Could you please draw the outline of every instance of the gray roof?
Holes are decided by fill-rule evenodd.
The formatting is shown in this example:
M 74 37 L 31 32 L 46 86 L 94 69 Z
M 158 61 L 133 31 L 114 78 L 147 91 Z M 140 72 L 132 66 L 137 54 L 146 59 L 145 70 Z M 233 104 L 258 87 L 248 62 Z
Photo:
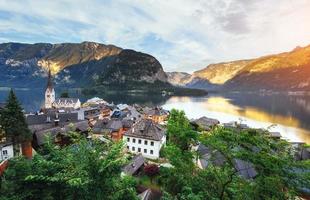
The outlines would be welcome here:
M 147 115 L 168 115 L 168 111 L 165 110 L 159 107 L 151 108 L 145 107 L 147 108 L 144 108 L 143 112 Z
M 211 163 L 216 166 L 220 166 L 224 164 L 226 160 L 224 156 L 218 151 L 216 150 L 211 150 L 213 149 L 202 144 L 199 144 L 197 151 L 199 154 L 200 158 L 200 162 L 203 168 L 206 168 Z
M 238 171 L 239 175 L 240 175 L 245 178 L 248 179 L 254 178 L 258 174 L 255 169 L 253 164 L 249 162 L 243 160 L 237 159 L 235 159 L 233 160 L 235 169 Z
M 158 141 L 159 141 L 162 139 L 165 134 L 165 130 L 157 124 L 155 124 L 152 120 L 144 119 L 138 122 L 124 134 L 127 136 L 142 138 L 147 139 Z
M 136 173 L 143 165 L 145 162 L 145 161 L 144 157 L 140 154 L 138 155 L 137 155 L 131 160 L 129 164 L 124 167 L 122 171 L 126 174 L 128 175 L 132 175 Z
M 39 145 L 41 145 L 45 143 L 45 138 L 49 136 L 53 138 L 59 133 L 65 133 L 71 130 L 73 130 L 81 132 L 87 132 L 90 127 L 87 120 L 83 120 L 85 121 L 80 121 L 75 123 L 71 123 L 66 125 L 62 127 L 59 126 L 51 128 L 38 131 L 34 133 L 37 139 L 38 146 Z
M 208 118 L 204 116 L 205 117 L 202 117 L 198 119 L 192 121 L 191 123 L 195 125 L 197 125 L 205 130 L 210 130 L 210 128 L 220 123 L 217 119 Z
M 201 143 L 198 147 L 197 152 L 199 153 L 200 157 L 199 159 L 202 166 L 204 168 L 208 167 L 211 162 L 213 165 L 220 166 L 224 164 L 226 160 L 224 156 L 219 152 L 215 150 L 211 150 L 211 148 L 206 146 L 202 144 Z M 257 173 L 253 164 L 247 161 L 235 158 L 233 161 L 234 168 L 238 171 L 239 175 L 247 179 L 254 178 L 257 174 Z
M 48 123 L 48 116 L 50 120 L 49 122 L 54 122 L 56 119 L 59 119 L 59 123 L 70 122 L 77 122 L 78 120 L 78 113 L 63 113 L 49 112 L 48 114 L 34 115 L 27 115 L 26 117 L 26 121 L 28 125 L 31 125 L 44 124 Z M 56 116 L 58 113 L 58 118 Z
M 281 136 L 280 132 L 270 132 L 270 136 L 274 138 L 281 138 Z
M 74 104 L 78 102 L 80 100 L 77 98 L 59 98 L 57 99 L 53 102 L 57 104 L 64 103 L 69 103 L 72 104 L 70 103 Z
M 139 199 L 144 200 L 160 200 L 162 196 L 162 192 L 161 194 L 160 190 L 158 190 L 147 188 L 149 189 L 147 189 L 143 192 L 138 195 Z
M 103 119 L 101 120 L 97 120 L 93 128 L 93 131 L 96 133 L 108 131 L 108 132 L 112 132 L 117 131 L 122 128 L 123 128 L 123 125 L 122 120 L 118 119 L 113 119 L 109 120 L 107 119 Z

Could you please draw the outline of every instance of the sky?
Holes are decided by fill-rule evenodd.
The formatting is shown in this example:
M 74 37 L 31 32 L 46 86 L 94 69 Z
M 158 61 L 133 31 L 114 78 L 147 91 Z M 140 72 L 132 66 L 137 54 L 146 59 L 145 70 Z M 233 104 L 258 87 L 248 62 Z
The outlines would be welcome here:
M 0 42 L 17 42 L 32 43 L 45 42 L 52 43 L 92 41 L 107 44 L 113 44 L 120 47 L 148 53 L 156 57 L 161 63 L 166 71 L 180 71 L 191 72 L 203 68 L 212 63 L 251 58 L 292 50 L 297 46 L 305 46 L 310 44 L 310 0 L 70 0 L 0 0 Z

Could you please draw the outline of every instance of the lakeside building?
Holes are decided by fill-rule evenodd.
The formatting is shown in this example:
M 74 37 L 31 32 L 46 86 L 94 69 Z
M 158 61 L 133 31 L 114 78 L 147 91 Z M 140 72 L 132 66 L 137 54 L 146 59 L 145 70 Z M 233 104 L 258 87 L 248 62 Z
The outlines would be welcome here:
M 45 93 L 45 98 L 44 109 L 50 109 L 54 108 L 59 109 L 64 109 L 68 108 L 77 109 L 81 107 L 81 103 L 79 99 L 77 98 L 60 98 L 56 99 L 56 95 L 55 90 L 53 86 L 51 72 L 49 69 L 47 85 Z
M 110 119 L 112 120 L 106 119 L 102 119 L 104 120 L 98 120 L 95 124 L 93 128 L 93 133 L 97 135 L 102 135 L 113 140 L 114 141 L 118 141 L 123 139 L 123 136 L 125 132 L 129 130 L 132 126 L 134 122 L 130 120 L 120 119 Z
M 77 98 L 58 98 L 53 102 L 52 107 L 56 109 L 64 109 L 68 108 L 77 109 L 81 107 L 81 103 L 79 99 Z
M 151 119 L 153 122 L 161 124 L 162 123 L 168 119 L 169 113 L 169 112 L 159 107 L 154 107 L 156 108 L 145 108 L 143 111 L 145 120 L 146 119 Z
M 157 124 L 152 121 L 153 120 L 147 119 L 143 119 L 134 125 L 126 132 L 125 133 L 123 139 L 125 143 L 126 141 L 128 151 L 132 152 L 133 153 L 141 153 L 144 157 L 152 159 L 158 159 L 159 157 L 159 153 L 162 146 L 166 144 L 166 139 L 165 130 Z

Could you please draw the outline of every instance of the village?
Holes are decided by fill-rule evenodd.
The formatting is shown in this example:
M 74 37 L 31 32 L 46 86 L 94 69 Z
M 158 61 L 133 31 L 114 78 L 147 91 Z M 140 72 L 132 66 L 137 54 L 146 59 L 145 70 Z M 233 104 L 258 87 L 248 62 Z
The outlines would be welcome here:
M 68 132 L 73 131 L 90 140 L 98 140 L 104 143 L 116 142 L 123 141 L 125 148 L 124 153 L 132 158 L 127 165 L 123 166 L 122 175 L 137 176 L 144 176 L 144 168 L 148 166 L 155 166 L 156 169 L 160 167 L 172 167 L 168 160 L 161 157 L 161 149 L 165 146 L 167 138 L 166 127 L 170 112 L 160 107 L 150 107 L 138 105 L 114 104 L 97 97 L 92 98 L 83 103 L 77 98 L 56 98 L 55 91 L 50 73 L 49 73 L 45 95 L 45 102 L 43 107 L 37 113 L 25 113 L 25 118 L 33 137 L 31 143 L 24 143 L 19 145 L 19 150 L 14 149 L 12 142 L 4 140 L 0 142 L 0 174 L 2 174 L 9 163 L 9 159 L 19 155 L 23 155 L 30 159 L 47 142 L 51 140 L 56 144 L 60 146 L 65 146 L 71 143 Z M 198 118 L 190 121 L 191 125 L 197 130 L 208 132 L 218 126 L 228 128 L 241 130 L 250 129 L 246 124 L 235 122 L 221 124 L 218 120 L 205 117 Z M 212 152 L 212 148 L 199 143 L 190 147 L 199 155 L 194 163 L 201 169 L 207 168 L 210 163 L 210 156 Z M 240 176 L 246 179 L 252 179 L 258 174 L 252 164 L 252 163 L 238 159 L 232 160 Z M 157 199 L 161 194 L 151 186 L 153 184 L 146 184 L 139 195 L 140 199 Z M 296 160 L 303 160 L 310 159 L 310 148 L 303 148 L 304 143 L 292 143 L 296 150 L 295 157 Z M 219 153 L 215 155 L 214 162 L 218 165 L 223 165 L 225 161 L 224 157 Z M 277 139 L 281 140 L 281 134 L 277 132 L 269 132 L 271 138 Z M 4 108 L 5 104 L 1 104 L 0 109 Z

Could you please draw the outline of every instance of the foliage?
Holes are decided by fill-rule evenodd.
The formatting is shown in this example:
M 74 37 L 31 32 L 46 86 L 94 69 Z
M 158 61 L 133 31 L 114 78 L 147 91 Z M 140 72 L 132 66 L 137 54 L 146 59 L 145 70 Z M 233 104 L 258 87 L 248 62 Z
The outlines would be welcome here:
M 136 199 L 135 188 L 134 190 L 135 182 L 131 177 L 120 178 L 121 168 L 126 160 L 122 153 L 123 147 L 123 143 L 111 144 L 104 144 L 97 142 L 90 142 L 82 139 L 79 143 L 61 148 L 48 143 L 45 150 L 46 155 L 41 155 L 37 154 L 31 161 L 20 158 L 16 158 L 10 161 L 10 165 L 3 177 L 0 195 L 5 199 L 87 199 L 106 199 L 110 200 L 125 199 Z
M 60 96 L 62 98 L 69 98 L 70 97 L 68 91 L 63 91 Z
M 168 159 L 173 166 L 172 168 L 162 168 L 159 181 L 164 191 L 164 195 L 163 199 L 171 200 L 192 199 L 196 200 L 209 199 L 294 199 L 301 189 L 310 188 L 310 167 L 309 162 L 294 161 L 292 146 L 284 140 L 272 139 L 267 131 L 252 130 L 230 129 L 218 127 L 210 132 L 204 132 L 198 139 L 196 134 L 186 134 L 190 128 L 188 121 L 182 112 L 173 110 L 168 123 L 168 132 L 169 140 L 168 144 L 163 151 L 164 157 Z M 194 164 L 201 156 L 188 147 L 194 144 L 197 140 L 209 149 L 209 155 L 207 159 L 208 165 L 204 170 L 199 168 Z M 236 164 L 236 159 L 249 163 L 253 166 L 257 174 L 254 178 L 250 178 L 242 176 Z M 215 162 L 219 158 L 223 160 L 222 164 Z M 182 132 L 182 129 L 187 131 Z
M 180 111 L 173 109 L 172 109 L 170 113 L 170 114 L 167 126 L 167 132 L 168 144 L 173 144 L 175 145 L 183 151 L 188 150 L 190 149 L 192 145 L 196 143 L 197 137 L 198 136 L 197 132 L 193 131 L 189 121 L 186 117 L 184 111 Z
M 146 165 L 144 168 L 144 173 L 151 178 L 151 182 L 152 182 L 152 178 L 157 175 L 159 174 L 159 167 L 155 164 L 148 164 L 150 165 Z
M 17 98 L 12 89 L 11 89 L 7 100 L 4 109 L 1 110 L 0 117 L 0 124 L 5 133 L 5 136 L 13 141 L 13 143 L 22 142 L 27 140 L 31 140 L 32 136 L 32 135 L 29 129 L 24 115 L 23 110 Z

